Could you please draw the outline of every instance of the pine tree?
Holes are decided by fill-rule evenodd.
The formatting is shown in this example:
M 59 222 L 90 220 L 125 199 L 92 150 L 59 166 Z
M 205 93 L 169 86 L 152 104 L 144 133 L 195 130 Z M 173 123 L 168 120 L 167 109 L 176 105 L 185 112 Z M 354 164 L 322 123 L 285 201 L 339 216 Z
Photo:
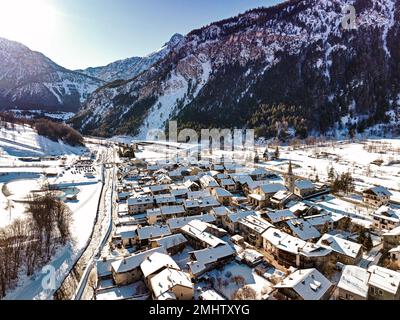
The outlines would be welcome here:
M 274 154 L 275 159 L 279 159 L 280 155 L 279 146 L 276 146 L 276 148 Z

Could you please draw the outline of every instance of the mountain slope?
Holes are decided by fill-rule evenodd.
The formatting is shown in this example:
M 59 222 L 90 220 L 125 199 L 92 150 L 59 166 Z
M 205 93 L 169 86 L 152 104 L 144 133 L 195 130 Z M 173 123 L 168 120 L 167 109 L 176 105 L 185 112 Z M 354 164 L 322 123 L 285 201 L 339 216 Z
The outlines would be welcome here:
M 81 105 L 92 92 L 99 87 L 104 84 L 101 80 L 68 70 L 58 65 L 42 54 L 31 50 L 25 46 L 19 43 L 0 38 L 0 110 L 18 107 L 22 109 L 35 109 L 69 111 L 77 111 Z
M 93 67 L 82 70 L 77 70 L 77 72 L 100 79 L 107 82 L 112 82 L 118 80 L 128 80 L 149 69 L 153 65 L 165 57 L 183 38 L 183 36 L 179 34 L 175 34 L 161 49 L 144 57 L 134 57 L 114 62 L 102 67 Z
M 143 139 L 150 129 L 163 128 L 169 118 L 177 119 L 179 126 L 192 128 L 217 127 L 221 128 L 246 126 L 256 128 L 259 135 L 275 136 L 283 129 L 292 129 L 303 138 L 309 131 L 325 132 L 335 126 L 339 127 L 348 124 L 340 120 L 357 120 L 360 131 L 377 123 L 390 121 L 388 114 L 398 117 L 400 82 L 399 0 L 292 0 L 271 8 L 255 9 L 233 18 L 221 21 L 191 32 L 162 60 L 147 71 L 130 80 L 103 87 L 92 94 L 81 111 L 73 120 L 73 125 L 86 133 L 108 136 L 119 134 L 130 134 Z M 342 29 L 343 9 L 350 3 L 356 7 L 358 30 L 346 30 Z

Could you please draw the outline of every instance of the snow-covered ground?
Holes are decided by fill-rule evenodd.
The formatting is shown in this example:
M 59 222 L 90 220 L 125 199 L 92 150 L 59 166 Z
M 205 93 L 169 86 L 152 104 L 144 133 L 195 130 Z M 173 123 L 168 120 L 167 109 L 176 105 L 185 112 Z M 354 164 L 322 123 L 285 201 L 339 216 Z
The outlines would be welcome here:
M 317 175 L 321 181 L 326 181 L 329 168 L 333 167 L 336 173 L 339 174 L 349 171 L 354 177 L 356 186 L 356 191 L 361 191 L 371 186 L 378 185 L 387 187 L 393 194 L 393 198 L 400 199 L 400 139 L 383 139 L 379 140 L 368 140 L 360 142 L 344 142 L 326 143 L 326 146 L 314 146 L 293 150 L 292 147 L 280 147 L 280 160 L 276 161 L 269 161 L 267 167 L 287 172 L 289 159 L 293 164 L 293 170 L 296 175 L 307 177 L 314 179 Z M 371 163 L 375 161 L 383 161 L 381 166 Z M 258 149 L 262 155 L 263 148 Z
M 15 125 L 13 129 L 9 123 L 8 128 L 0 127 L 0 167 L 5 161 L 9 156 L 14 157 L 28 157 L 49 156 L 53 156 L 69 154 L 79 155 L 87 151 L 86 148 L 70 146 L 61 142 L 55 142 L 45 137 L 38 135 L 36 131 L 27 125 Z
M 27 217 L 27 206 L 23 202 L 31 192 L 41 190 L 45 183 L 58 187 L 60 195 L 73 189 L 77 194 L 77 201 L 65 201 L 72 213 L 72 222 L 71 229 L 73 241 L 65 246 L 57 250 L 48 265 L 54 272 L 55 287 L 51 290 L 44 290 L 42 284 L 48 273 L 42 273 L 40 269 L 32 277 L 27 278 L 22 270 L 17 287 L 9 292 L 5 299 L 50 299 L 86 245 L 92 231 L 97 212 L 97 208 L 102 188 L 101 175 L 101 168 L 99 164 L 93 164 L 93 177 L 85 176 L 85 171 L 76 168 L 72 165 L 79 157 L 89 150 L 85 148 L 77 148 L 51 141 L 38 135 L 34 130 L 26 126 L 17 126 L 13 129 L 9 126 L 0 128 L 0 227 L 5 227 L 18 218 L 23 219 Z M 49 156 L 60 156 L 57 158 L 31 162 L 21 161 L 18 157 L 46 157 Z M 99 149 L 97 145 L 88 145 L 92 149 Z M 45 177 L 50 172 L 51 176 Z

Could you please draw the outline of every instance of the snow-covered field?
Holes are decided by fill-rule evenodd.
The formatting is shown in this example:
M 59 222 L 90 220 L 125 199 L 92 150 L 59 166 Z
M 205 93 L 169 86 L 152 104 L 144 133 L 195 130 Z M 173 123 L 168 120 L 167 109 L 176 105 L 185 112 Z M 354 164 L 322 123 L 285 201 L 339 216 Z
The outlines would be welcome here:
M 23 219 L 27 217 L 27 206 L 23 202 L 31 192 L 41 190 L 45 183 L 61 188 L 60 195 L 73 189 L 77 192 L 77 200 L 66 201 L 66 205 L 71 209 L 73 221 L 71 227 L 73 242 L 58 250 L 48 264 L 54 271 L 56 290 L 88 241 L 92 231 L 97 212 L 97 208 L 102 186 L 100 165 L 93 164 L 93 177 L 85 176 L 85 172 L 74 168 L 73 163 L 82 155 L 88 152 L 88 148 L 77 148 L 57 142 L 53 142 L 46 138 L 38 135 L 31 127 L 17 125 L 13 128 L 9 126 L 0 128 L 0 227 L 5 227 L 18 218 Z M 50 299 L 55 290 L 43 290 L 42 281 L 48 273 L 42 273 L 40 269 L 34 276 L 27 278 L 22 271 L 17 287 L 8 293 L 5 299 Z M 49 156 L 58 156 L 53 159 L 41 159 L 41 161 L 23 161 L 19 158 L 47 157 Z M 94 145 L 89 146 L 93 149 L 98 147 Z M 50 172 L 51 176 L 45 177 Z
M 326 181 L 329 168 L 333 167 L 336 173 L 339 174 L 349 171 L 354 177 L 356 186 L 356 191 L 361 191 L 371 186 L 379 185 L 387 187 L 393 194 L 393 198 L 400 199 L 400 139 L 383 139 L 379 140 L 368 140 L 360 142 L 342 142 L 328 143 L 324 147 L 314 146 L 306 147 L 294 150 L 292 147 L 280 147 L 280 160 L 276 161 L 269 161 L 266 167 L 287 172 L 289 159 L 293 164 L 293 170 L 296 175 L 307 177 L 314 179 L 317 175 L 321 181 Z M 375 161 L 383 161 L 381 166 L 371 163 Z M 264 150 L 260 148 L 261 155 Z

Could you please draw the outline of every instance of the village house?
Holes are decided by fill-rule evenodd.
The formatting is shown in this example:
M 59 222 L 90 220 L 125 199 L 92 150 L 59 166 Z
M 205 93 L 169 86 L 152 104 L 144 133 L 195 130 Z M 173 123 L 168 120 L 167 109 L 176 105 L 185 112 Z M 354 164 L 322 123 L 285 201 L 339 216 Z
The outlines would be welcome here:
M 217 220 L 216 219 L 212 214 L 200 214 L 202 215 L 188 216 L 177 218 L 168 219 L 167 223 L 172 233 L 180 233 L 180 229 L 184 226 L 186 225 L 190 222 L 194 220 L 197 220 L 208 223 L 213 223 Z
M 207 189 L 211 191 L 212 190 L 215 188 L 216 188 L 220 187 L 218 183 L 212 176 L 208 175 L 205 175 L 200 178 L 200 184 L 203 189 Z
M 162 247 L 166 250 L 168 254 L 173 255 L 183 251 L 188 241 L 187 240 L 181 233 L 176 233 L 178 234 L 173 234 L 169 236 L 164 237 L 152 240 L 150 244 L 152 248 L 161 247 Z
M 248 200 L 250 204 L 256 207 L 262 208 L 270 204 L 270 200 L 278 191 L 287 190 L 287 188 L 281 184 L 277 183 L 271 183 L 267 184 L 264 184 L 260 186 L 257 187 L 254 191 L 254 192 L 248 195 Z
M 225 189 L 230 192 L 235 192 L 236 190 L 236 185 L 234 181 L 230 178 L 225 178 L 227 179 L 222 179 L 220 182 L 221 187 Z
M 177 205 L 179 206 L 166 206 L 159 208 L 147 210 L 147 220 L 148 224 L 153 225 L 159 222 L 164 222 L 169 219 L 171 218 L 180 217 L 184 216 L 186 212 L 184 207 L 181 205 Z
M 132 214 L 137 214 L 146 212 L 146 210 L 151 209 L 155 207 L 154 200 L 155 199 L 151 196 L 142 196 L 134 198 L 129 198 L 127 202 L 129 214 L 134 215 Z
M 252 215 L 248 215 L 238 221 L 239 229 L 239 234 L 243 237 L 245 241 L 254 246 L 261 248 L 263 244 L 263 240 L 262 235 L 269 227 L 272 227 L 272 225 L 262 218 Z
M 250 176 L 241 174 L 233 174 L 232 173 L 231 178 L 235 183 L 236 187 L 236 191 L 241 192 L 239 191 L 244 191 L 244 187 L 254 182 Z M 245 193 L 246 195 L 248 194 L 246 193 Z
M 141 270 L 144 278 L 149 285 L 149 280 L 154 276 L 161 271 L 166 268 L 170 268 L 180 270 L 179 266 L 176 263 L 168 254 L 156 252 L 146 257 L 140 265 Z
M 395 228 L 400 226 L 400 210 L 398 209 L 394 209 L 390 207 L 386 206 L 381 206 L 380 208 L 373 213 L 373 227 L 378 230 L 389 231 Z
M 151 226 L 141 227 L 137 230 L 139 242 L 140 245 L 143 246 L 149 245 L 149 244 L 151 240 L 165 236 L 171 235 L 171 231 L 167 225 L 160 226 L 158 225 L 153 225 L 155 226 Z
M 221 205 L 228 206 L 232 203 L 231 202 L 233 196 L 228 190 L 221 188 L 214 188 L 212 191 L 212 193 L 215 198 Z
M 364 202 L 370 205 L 377 207 L 388 204 L 392 195 L 392 193 L 388 191 L 385 187 L 379 186 L 377 186 L 363 191 L 363 198 Z
M 195 249 L 200 248 L 215 247 L 226 244 L 226 242 L 217 237 L 210 233 L 215 230 L 209 224 L 202 222 L 198 220 L 193 220 L 181 228 L 181 231 L 188 240 L 190 245 Z
M 255 216 L 257 214 L 253 211 L 240 211 L 222 217 L 222 227 L 226 230 L 231 234 L 233 234 L 239 232 L 239 222 L 241 219 L 251 215 Z
M 321 236 L 320 232 L 306 220 L 300 219 L 292 219 L 285 222 L 287 226 L 284 230 L 296 237 L 305 241 L 314 240 L 320 238 Z
M 298 180 L 294 182 L 294 194 L 300 197 L 304 198 L 313 194 L 314 193 L 315 193 L 316 188 L 314 184 L 309 180 Z
M 221 207 L 214 207 L 211 211 L 210 213 L 214 215 L 216 219 L 216 224 L 220 226 L 222 226 L 222 221 L 223 217 L 228 216 L 226 215 L 232 214 L 232 211 L 228 208 L 224 206 L 219 206 Z
M 400 245 L 398 246 L 393 248 L 389 250 L 389 258 L 393 261 L 398 261 L 396 262 L 400 261 Z
M 157 184 L 159 185 L 155 185 L 149 186 L 150 191 L 153 196 L 159 195 L 162 194 L 169 194 L 170 192 L 170 185 L 168 184 Z
M 194 288 L 189 275 L 185 272 L 171 268 L 167 268 L 162 271 L 150 279 L 149 283 L 152 294 L 153 300 L 192 300 L 194 297 Z
M 324 234 L 317 244 L 325 248 L 332 250 L 333 254 L 337 257 L 338 261 L 339 261 L 347 265 L 356 265 L 361 259 L 363 251 L 362 249 L 362 245 L 349 240 L 344 239 L 339 236 L 327 234 Z
M 266 252 L 273 254 L 276 259 L 286 266 L 295 266 L 299 268 L 312 267 L 324 264 L 331 254 L 331 250 L 322 247 L 316 244 L 310 243 L 288 234 L 276 228 L 268 228 L 263 234 L 263 247 Z
M 194 199 L 187 199 L 183 201 L 183 204 L 184 208 L 188 215 L 195 215 L 200 214 L 202 209 L 198 200 Z
M 270 198 L 270 202 L 271 208 L 281 210 L 285 209 L 287 204 L 291 202 L 291 201 L 295 201 L 300 200 L 300 198 L 291 192 L 286 190 L 281 190 L 276 193 Z
M 200 276 L 206 272 L 218 267 L 227 264 L 235 258 L 235 251 L 230 245 L 226 244 L 215 247 L 210 247 L 202 250 L 194 251 L 190 253 L 190 260 L 188 264 L 192 277 L 196 278 Z
M 267 220 L 271 223 L 277 226 L 282 225 L 283 225 L 289 220 L 294 219 L 297 217 L 289 210 L 279 210 L 277 211 L 271 212 L 267 212 L 266 215 Z
M 122 246 L 127 247 L 135 246 L 138 240 L 138 236 L 137 232 L 138 226 L 136 225 L 129 225 L 127 226 L 120 226 L 116 228 L 115 233 L 113 237 L 113 241 L 116 242 L 120 242 Z
M 158 195 L 154 196 L 154 200 L 157 207 L 167 206 L 171 206 L 176 204 L 176 199 L 173 195 L 169 194 L 161 194 L 163 195 Z
M 278 297 L 285 297 L 290 300 L 328 300 L 331 295 L 333 287 L 331 282 L 316 269 L 312 268 L 313 269 L 307 269 L 297 270 L 288 276 L 275 286 L 278 291 Z
M 341 277 L 339 282 L 337 285 L 337 289 L 335 295 L 337 300 L 368 300 L 368 291 L 369 289 L 368 282 L 370 274 L 366 269 L 361 268 L 357 266 L 349 265 L 345 265 L 342 271 Z
M 369 299 L 374 300 L 400 300 L 400 273 L 389 269 L 373 265 L 368 268 L 368 272 L 370 273 L 370 277 L 368 282 L 369 288 Z
M 113 279 L 115 284 L 120 286 L 125 285 L 136 282 L 141 279 L 143 275 L 140 266 L 143 261 L 149 256 L 156 252 L 162 253 L 166 252 L 164 248 L 161 247 L 133 254 L 127 257 L 124 257 L 111 263 L 111 270 Z
M 383 234 L 383 249 L 386 250 L 386 251 L 391 249 L 400 245 L 400 227 L 397 227 Z

